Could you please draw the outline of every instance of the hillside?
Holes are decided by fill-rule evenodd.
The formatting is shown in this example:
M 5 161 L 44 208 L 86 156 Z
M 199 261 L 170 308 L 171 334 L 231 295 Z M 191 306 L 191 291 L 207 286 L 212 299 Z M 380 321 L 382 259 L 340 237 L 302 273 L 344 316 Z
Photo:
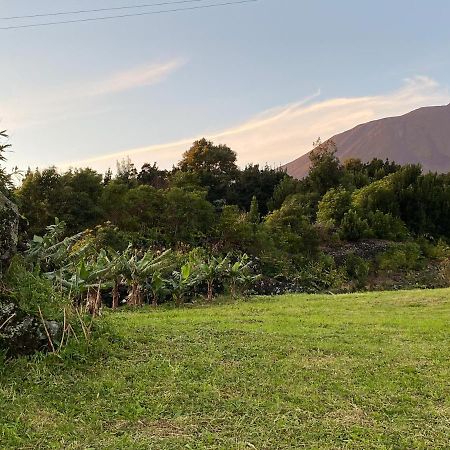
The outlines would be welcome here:
M 450 348 L 448 344 L 450 311 L 449 290 L 437 290 L 333 296 L 295 295 L 181 309 L 145 309 L 107 314 L 102 320 L 102 332 L 89 349 L 82 350 L 74 341 L 59 357 L 48 355 L 31 360 L 21 359 L 9 363 L 5 371 L 0 369 L 0 440 L 2 449 L 41 448 L 86 449 L 276 449 L 318 448 L 323 449 L 447 449 L 450 418 L 448 389 Z
M 399 117 L 391 117 L 366 123 L 332 137 L 338 148 L 337 156 L 343 161 L 350 158 L 358 158 L 365 162 L 369 161 L 374 158 L 387 159 L 401 164 L 420 163 L 425 171 L 450 172 L 450 105 L 421 108 Z M 309 167 L 309 158 L 307 153 L 286 165 L 285 168 L 289 174 L 297 178 L 302 178 L 307 174 Z

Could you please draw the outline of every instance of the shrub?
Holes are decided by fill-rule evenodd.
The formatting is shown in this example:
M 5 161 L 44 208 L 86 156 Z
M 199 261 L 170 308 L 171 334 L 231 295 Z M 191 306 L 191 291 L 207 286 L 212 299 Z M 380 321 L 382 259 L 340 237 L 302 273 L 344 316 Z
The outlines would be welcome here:
M 357 212 L 353 210 L 351 210 L 345 214 L 342 221 L 340 229 L 340 234 L 341 238 L 347 240 L 351 241 L 355 241 L 367 236 L 369 233 L 369 227 L 366 219 L 360 218 Z
M 367 281 L 370 269 L 370 263 L 362 258 L 353 254 L 347 256 L 345 263 L 345 267 L 347 275 L 351 280 L 355 281 L 356 286 L 359 288 L 365 287 Z
M 391 213 L 384 213 L 378 210 L 377 211 L 368 213 L 368 222 L 372 235 L 379 239 L 384 239 L 396 241 L 401 241 L 406 240 L 409 234 L 407 227 L 401 219 L 392 215 Z
M 420 247 L 417 243 L 410 242 L 393 247 L 378 257 L 378 265 L 379 269 L 392 271 L 399 270 L 411 270 L 420 268 L 423 259 Z
M 345 268 L 336 268 L 333 257 L 324 255 L 316 261 L 312 261 L 306 264 L 300 271 L 295 279 L 295 283 L 299 286 L 298 291 L 309 292 L 313 293 L 329 291 L 337 291 L 342 290 L 347 283 Z
M 332 188 L 326 193 L 318 205 L 317 220 L 320 223 L 324 225 L 335 226 L 339 226 L 345 214 L 350 210 L 352 197 L 350 192 L 343 189 L 336 189 Z
M 280 209 L 275 211 L 267 216 L 264 224 L 269 236 L 271 236 L 276 246 L 290 255 L 314 256 L 317 252 L 319 243 L 318 236 L 316 231 L 309 221 L 303 214 L 303 209 L 299 205 L 292 201 L 287 200 Z
M 436 243 L 426 237 L 422 236 L 417 239 L 416 241 L 420 247 L 423 254 L 426 258 L 435 259 L 442 259 L 450 257 L 450 249 L 447 243 L 443 239 L 439 239 Z
M 63 311 L 65 307 L 69 305 L 69 301 L 60 293 L 54 288 L 51 281 L 41 275 L 37 270 L 33 271 L 28 270 L 23 261 L 18 255 L 12 261 L 5 278 L 6 283 L 8 287 L 12 292 L 12 297 L 20 308 L 25 312 L 38 317 L 40 308 L 44 317 L 48 320 L 60 320 L 63 316 Z

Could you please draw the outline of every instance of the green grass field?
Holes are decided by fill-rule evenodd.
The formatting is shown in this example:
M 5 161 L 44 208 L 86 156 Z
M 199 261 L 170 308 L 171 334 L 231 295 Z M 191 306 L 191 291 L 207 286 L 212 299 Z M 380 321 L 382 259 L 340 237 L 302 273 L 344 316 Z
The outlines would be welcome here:
M 31 361 L 23 359 L 7 364 L 0 376 L 0 449 L 9 449 L 365 449 L 450 449 L 450 290 L 328 296 L 295 295 L 181 309 L 126 311 L 106 315 L 107 335 L 96 342 L 89 352 L 68 348 L 61 359 L 51 355 Z

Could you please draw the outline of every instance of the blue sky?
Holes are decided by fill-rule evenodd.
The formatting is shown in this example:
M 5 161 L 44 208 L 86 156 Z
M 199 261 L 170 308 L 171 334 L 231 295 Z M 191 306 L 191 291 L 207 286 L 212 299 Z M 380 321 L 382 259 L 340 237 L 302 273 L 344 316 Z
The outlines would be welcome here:
M 89 165 L 101 170 L 114 166 L 116 160 L 128 155 L 137 163 L 157 161 L 162 167 L 170 167 L 195 138 L 204 136 L 229 145 L 238 152 L 241 165 L 250 162 L 277 164 L 286 162 L 306 152 L 316 137 L 326 138 L 363 122 L 385 116 L 405 113 L 420 106 L 449 103 L 450 67 L 450 2 L 437 0 L 349 1 L 260 0 L 252 4 L 107 21 L 13 30 L 0 30 L 0 53 L 2 60 L 0 75 L 0 127 L 9 130 L 14 151 L 11 161 L 21 167 Z M 153 2 L 142 0 L 0 0 L 0 16 L 5 16 L 119 6 Z M 221 0 L 204 0 L 203 4 L 221 3 Z M 12 25 L 10 21 L 0 21 L 0 26 Z

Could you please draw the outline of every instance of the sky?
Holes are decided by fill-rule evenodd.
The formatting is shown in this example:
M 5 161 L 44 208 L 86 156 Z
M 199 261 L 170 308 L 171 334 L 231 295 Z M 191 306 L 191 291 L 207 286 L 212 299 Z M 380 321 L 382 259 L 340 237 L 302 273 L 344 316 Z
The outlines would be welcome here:
M 100 171 L 115 167 L 116 161 L 128 156 L 139 166 L 148 161 L 167 169 L 175 165 L 194 140 L 204 137 L 229 146 L 237 152 L 239 164 L 257 163 L 275 166 L 289 162 L 307 152 L 318 137 L 325 139 L 367 121 L 405 113 L 422 106 L 448 104 L 450 100 L 450 2 L 446 0 L 379 0 L 375 2 L 350 0 L 260 0 L 251 3 L 118 19 L 41 27 L 0 30 L 0 129 L 8 130 L 13 151 L 8 157 L 11 164 L 23 169 L 56 165 L 62 169 L 90 166 Z M 164 2 L 157 0 L 0 0 L 0 17 L 116 7 Z M 142 9 L 16 20 L 0 20 L 0 28 L 33 23 L 218 4 L 227 0 L 198 0 L 191 3 L 155 6 Z

